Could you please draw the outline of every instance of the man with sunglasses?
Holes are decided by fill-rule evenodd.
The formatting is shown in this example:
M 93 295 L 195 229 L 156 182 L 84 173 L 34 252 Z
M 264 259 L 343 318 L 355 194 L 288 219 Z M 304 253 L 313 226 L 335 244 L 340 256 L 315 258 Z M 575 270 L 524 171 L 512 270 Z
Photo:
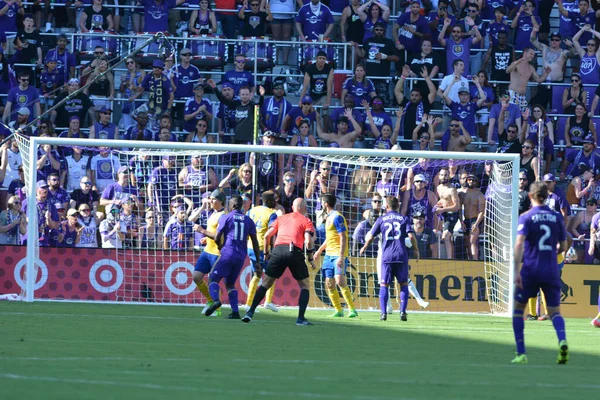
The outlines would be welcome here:
M 144 78 L 142 85 L 143 91 L 136 91 L 132 97 L 132 101 L 138 98 L 145 92 L 149 92 L 149 95 L 147 104 L 149 113 L 150 125 L 153 127 L 157 125 L 157 120 L 162 114 L 171 112 L 174 100 L 174 94 L 170 79 L 164 73 L 165 66 L 163 61 L 156 59 L 152 65 L 152 73 L 147 74 Z
M 256 90 L 255 85 L 254 77 L 252 73 L 245 70 L 246 63 L 246 59 L 244 54 L 237 54 L 235 57 L 234 69 L 226 72 L 221 82 L 222 85 L 224 82 L 228 82 L 233 85 L 236 97 L 240 95 L 240 90 L 243 86 L 247 86 L 250 90 L 250 99 L 254 98 L 255 90 Z
M 522 124 L 521 119 L 521 111 L 518 105 L 510 103 L 510 95 L 507 91 L 501 94 L 498 103 L 492 105 L 489 115 L 488 124 L 488 144 L 491 146 L 489 151 L 494 152 L 496 149 L 496 142 L 506 126 L 516 125 L 519 138 L 521 135 Z M 518 147 L 515 144 L 515 148 L 520 154 L 520 142 Z M 502 128 L 500 128 L 501 118 L 503 121 Z
M 440 0 L 438 3 L 437 11 L 432 11 L 425 17 L 428 22 L 428 26 L 431 32 L 431 41 L 432 47 L 442 47 L 438 41 L 438 37 L 443 28 L 445 19 L 449 18 L 451 22 L 450 25 L 454 26 L 456 23 L 456 17 L 448 13 L 448 9 L 450 2 L 449 0 Z M 439 54 L 444 54 L 440 52 Z M 444 36 L 447 37 L 448 35 Z
M 259 123 L 263 131 L 270 131 L 280 133 L 283 127 L 283 122 L 294 106 L 289 101 L 285 99 L 285 92 L 283 83 L 279 81 L 274 83 L 272 92 L 273 96 L 270 98 L 265 100 L 261 109 L 260 118 L 261 116 Z
M 438 132 L 434 135 L 436 139 L 441 139 L 442 143 L 441 142 L 442 151 L 451 151 L 462 152 L 466 151 L 466 147 L 472 142 L 472 136 L 465 128 L 463 122 L 453 117 L 450 122 L 449 127 L 445 132 Z
M 463 37 L 464 31 L 462 25 L 457 24 L 452 27 L 451 36 L 448 40 L 445 37 L 446 31 L 452 22 L 453 21 L 447 17 L 444 21 L 444 26 L 438 37 L 438 41 L 446 51 L 446 71 L 447 73 L 455 68 L 455 61 L 459 60 L 463 62 L 464 68 L 460 73 L 464 76 L 469 75 L 470 57 L 471 48 L 478 43 L 483 40 L 478 28 L 470 17 L 466 17 L 469 19 L 467 23 L 471 26 L 474 33 L 474 37 Z
M 574 176 L 580 176 L 583 172 L 582 166 L 586 166 L 593 169 L 600 167 L 600 157 L 596 153 L 596 146 L 594 142 L 594 136 L 592 133 L 588 133 L 583 140 L 583 148 L 578 151 L 573 151 L 567 154 L 567 155 L 561 164 L 561 170 L 560 177 L 562 181 L 567 175 Z
M 594 30 L 588 25 L 584 25 L 575 35 L 573 38 L 573 43 L 576 52 L 581 59 L 581 63 L 579 72 L 582 84 L 592 84 L 596 85 L 600 83 L 600 45 L 599 47 L 596 40 L 600 38 L 600 33 Z M 585 42 L 587 43 L 585 50 L 583 49 L 578 40 L 585 32 L 589 32 L 594 36 Z M 591 97 L 589 93 L 587 97 Z M 597 110 L 593 110 L 594 113 Z
M 119 130 L 116 124 L 111 121 L 112 110 L 105 106 L 100 109 L 99 116 L 99 121 L 94 123 L 90 128 L 89 134 L 89 138 L 92 139 L 98 138 L 104 140 L 118 140 L 120 135 L 119 134 Z
M 184 128 L 191 126 L 186 123 L 190 121 L 185 118 L 185 109 L 189 101 L 195 97 L 196 93 L 195 89 L 202 81 L 199 69 L 191 63 L 192 54 L 190 48 L 183 48 L 180 52 L 180 61 L 172 70 L 176 87 L 174 98 L 179 101 L 175 103 L 174 118 L 176 121 L 185 120 Z M 195 120 L 192 126 L 192 132 L 195 125 Z M 202 91 L 204 88 L 202 85 Z
M 410 55 L 418 53 L 420 51 L 421 41 L 429 31 L 429 29 L 426 18 L 420 14 L 420 2 L 417 0 L 410 0 L 410 11 L 405 13 L 401 13 L 394 24 L 392 32 L 393 38 L 396 44 L 396 49 L 400 50 L 400 54 L 404 54 L 403 49 Z
M 468 187 L 462 198 L 462 202 L 463 210 L 461 219 L 463 232 L 468 238 L 470 259 L 475 261 L 479 260 L 479 236 L 484 218 L 485 210 L 485 196 L 478 187 L 479 181 L 475 174 L 469 174 L 467 179 Z
M 389 79 L 391 75 L 391 62 L 396 62 L 400 60 L 397 49 L 394 45 L 393 41 L 385 36 L 386 25 L 383 22 L 379 21 L 373 25 L 373 36 L 365 40 L 361 48 L 356 44 L 356 51 L 359 57 L 363 58 L 365 61 L 367 75 L 374 83 L 377 94 L 383 98 L 384 106 L 389 106 L 391 102 L 389 91 Z
M 41 107 L 39 101 L 40 95 L 38 89 L 30 85 L 30 72 L 21 72 L 18 76 L 19 85 L 10 89 L 6 98 L 6 103 L 1 121 L 7 124 L 11 121 L 16 121 L 18 116 L 17 111 L 24 107 L 30 111 L 27 121 L 29 122 L 33 121 L 33 119 L 41 114 Z
M 61 187 L 60 183 L 59 174 L 55 172 L 48 174 L 47 182 L 49 187 L 48 194 L 48 198 L 54 203 L 60 203 L 64 211 L 68 208 L 70 197 L 69 193 Z
M 86 205 L 91 208 L 94 213 L 96 211 L 99 204 L 100 199 L 100 195 L 97 190 L 92 189 L 92 182 L 89 177 L 83 176 L 79 183 L 79 188 L 74 189 L 71 193 L 70 198 L 70 202 L 69 207 L 80 210 L 82 205 Z
M 302 6 L 298 11 L 295 21 L 295 25 L 298 32 L 299 41 L 303 42 L 306 40 L 320 40 L 320 38 L 328 38 L 334 27 L 334 19 L 329 7 L 324 4 L 319 0 L 310 0 L 310 2 Z
M 401 214 L 411 219 L 417 214 L 422 215 L 425 219 L 425 227 L 433 229 L 434 227 L 433 208 L 437 203 L 438 199 L 436 195 L 433 191 L 428 189 L 429 182 L 425 176 L 421 174 L 419 174 L 414 177 L 413 186 L 404 192 L 402 201 Z
M 508 104 L 503 102 L 498 120 L 499 144 L 496 153 L 505 153 L 520 154 L 522 149 L 522 141 L 524 138 L 519 135 L 519 131 L 517 125 L 513 124 L 509 124 L 505 129 L 505 124 Z
M 56 127 L 68 128 L 70 119 L 72 116 L 78 116 L 82 126 L 86 126 L 92 125 L 95 122 L 96 118 L 94 106 L 88 96 L 82 91 L 75 95 L 74 94 L 80 87 L 80 81 L 76 78 L 71 78 L 68 83 L 66 92 L 62 92 L 56 97 L 55 104 L 59 103 L 67 97 L 66 101 L 50 114 L 50 118 Z M 88 118 L 88 124 L 84 125 L 84 121 L 87 114 Z
M 238 18 L 243 21 L 242 36 L 247 38 L 252 37 L 264 37 L 266 33 L 266 29 L 267 21 L 272 21 L 273 17 L 270 11 L 269 2 L 265 3 L 265 10 L 259 8 L 261 4 L 260 0 L 244 0 L 243 4 L 238 13 Z M 250 7 L 248 10 L 248 4 Z

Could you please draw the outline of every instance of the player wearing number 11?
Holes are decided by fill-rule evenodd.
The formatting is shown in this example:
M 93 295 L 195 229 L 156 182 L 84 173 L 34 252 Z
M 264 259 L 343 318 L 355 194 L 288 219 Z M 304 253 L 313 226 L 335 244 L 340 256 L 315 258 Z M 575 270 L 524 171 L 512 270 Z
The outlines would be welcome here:
M 377 235 L 382 235 L 381 247 L 382 255 L 380 285 L 380 296 L 381 321 L 387 320 L 387 306 L 389 285 L 392 284 L 395 277 L 401 287 L 400 297 L 401 303 L 401 310 L 400 317 L 402 321 L 407 321 L 406 311 L 408 298 L 408 251 L 405 244 L 409 239 L 415 253 L 417 263 L 419 258 L 418 244 L 413 234 L 408 237 L 407 226 L 410 220 L 399 213 L 400 204 L 398 198 L 389 195 L 386 199 L 386 212 L 383 216 L 379 217 L 365 239 L 365 244 L 360 251 L 361 255 Z
M 220 256 L 214 265 L 209 275 L 209 290 L 214 302 L 205 312 L 205 316 L 209 316 L 222 305 L 219 299 L 219 281 L 224 278 L 232 311 L 228 319 L 240 319 L 238 304 L 238 295 L 235 285 L 247 255 L 247 239 L 250 238 L 255 254 L 260 254 L 260 248 L 257 238 L 256 227 L 252 219 L 244 214 L 243 201 L 240 196 L 233 196 L 229 203 L 232 212 L 220 216 L 216 232 L 210 232 L 200 228 L 200 232 L 216 242 L 221 252 Z M 260 264 L 254 260 L 255 270 L 260 274 L 262 273 Z
M 535 297 L 540 289 L 545 293 L 549 314 L 558 337 L 559 345 L 558 364 L 566 364 L 569 358 L 566 337 L 565 322 L 560 313 L 561 285 L 560 272 L 557 262 L 557 252 L 564 252 L 567 248 L 566 233 L 563 216 L 559 213 L 553 211 L 544 203 L 548 197 L 549 192 L 545 184 L 541 182 L 535 182 L 530 186 L 529 196 L 533 208 L 519 217 L 514 254 L 514 281 L 515 285 L 514 296 L 513 327 L 517 350 L 516 356 L 511 363 L 526 364 L 527 360 L 524 341 L 524 326 L 523 313 L 529 298 Z

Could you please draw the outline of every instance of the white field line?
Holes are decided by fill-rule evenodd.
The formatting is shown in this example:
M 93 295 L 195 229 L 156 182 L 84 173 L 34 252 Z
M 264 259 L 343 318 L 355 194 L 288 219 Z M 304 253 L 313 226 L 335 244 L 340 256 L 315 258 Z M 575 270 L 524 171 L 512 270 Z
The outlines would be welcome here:
M 132 315 L 88 314 L 54 313 L 36 313 L 14 312 L 0 312 L 0 316 L 5 315 L 23 316 L 46 317 L 89 318 L 126 320 L 127 319 L 154 320 L 162 320 L 188 322 L 195 323 L 201 321 L 215 323 L 225 323 L 229 324 L 232 322 L 224 318 L 206 318 L 200 314 L 196 317 L 191 317 L 187 318 L 183 317 L 149 316 Z M 402 325 L 403 330 L 410 330 L 447 331 L 461 333 L 477 332 L 481 333 L 490 332 L 513 334 L 510 324 L 506 322 L 507 328 L 481 328 L 483 327 L 464 329 L 458 329 L 450 326 L 446 327 L 438 325 L 412 325 L 411 323 Z M 294 322 L 288 322 L 269 320 L 263 320 L 257 319 L 252 323 L 263 324 L 267 324 L 288 325 Z M 592 333 L 598 329 L 591 328 L 588 330 L 577 330 L 569 329 L 567 332 L 587 334 L 598 336 Z M 389 327 L 396 327 L 401 325 L 397 325 L 392 322 Z M 386 324 L 381 323 L 378 327 L 385 327 Z
M 78 384 L 104 386 L 112 386 L 129 388 L 187 392 L 205 392 L 220 395 L 230 395 L 241 396 L 238 398 L 246 398 L 252 396 L 266 396 L 280 398 L 288 398 L 299 397 L 303 398 L 340 399 L 371 400 L 386 400 L 390 399 L 411 400 L 411 398 L 397 397 L 398 396 L 391 397 L 338 394 L 326 394 L 314 392 L 283 392 L 264 390 L 255 390 L 247 389 L 241 390 L 212 388 L 206 385 L 193 386 L 171 385 L 166 385 L 138 382 L 107 380 L 96 380 L 69 378 L 60 378 L 49 376 L 38 376 L 17 374 L 0 372 L 0 379 L 33 381 L 40 382 Z

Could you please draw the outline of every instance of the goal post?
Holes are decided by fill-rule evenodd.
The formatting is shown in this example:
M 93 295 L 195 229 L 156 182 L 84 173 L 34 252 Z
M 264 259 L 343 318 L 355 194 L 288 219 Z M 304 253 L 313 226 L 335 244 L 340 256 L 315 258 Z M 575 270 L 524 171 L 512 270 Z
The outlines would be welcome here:
M 28 162 L 24 163 L 29 221 L 27 228 L 27 261 L 23 279 L 25 283 L 22 299 L 27 302 L 36 300 L 36 280 L 39 273 L 36 262 L 40 260 L 35 200 L 37 149 L 43 145 L 62 147 L 82 147 L 93 152 L 100 147 L 108 147 L 123 159 L 140 153 L 159 159 L 165 156 L 174 156 L 181 162 L 187 162 L 193 154 L 208 158 L 233 153 L 249 158 L 249 150 L 256 154 L 294 156 L 302 156 L 307 160 L 304 169 L 305 182 L 309 181 L 311 173 L 322 160 L 332 162 L 340 176 L 340 188 L 337 194 L 344 211 L 348 210 L 349 229 L 353 230 L 365 206 L 351 199 L 353 187 L 350 174 L 364 164 L 375 171 L 390 169 L 403 173 L 418 164 L 420 158 L 426 158 L 440 165 L 452 160 L 462 165 L 482 167 L 486 161 L 493 163 L 486 200 L 486 217 L 482 236 L 483 250 L 481 273 L 453 272 L 454 268 L 471 268 L 471 262 L 441 259 L 429 260 L 418 266 L 412 265 L 413 280 L 427 301 L 440 296 L 439 307 L 430 306 L 429 311 L 452 312 L 489 312 L 500 315 L 509 315 L 512 307 L 513 279 L 513 253 L 518 217 L 518 176 L 519 154 L 432 152 L 393 150 L 355 149 L 219 144 L 152 142 L 116 140 L 67 139 L 44 137 L 25 137 L 17 135 L 18 144 Z M 354 297 L 362 297 L 357 302 L 358 308 L 365 310 L 373 308 L 373 297 L 379 296 L 374 259 L 351 254 L 351 259 L 356 277 Z M 141 259 L 133 249 L 117 250 L 117 257 L 126 257 L 130 268 L 135 268 L 136 260 L 157 260 L 152 262 L 170 264 L 173 269 L 175 265 L 190 265 L 190 259 L 198 257 L 200 253 L 197 247 L 195 252 L 150 250 Z M 163 304 L 199 304 L 204 301 L 199 292 L 194 292 L 186 297 L 179 297 L 163 288 L 160 293 L 154 293 L 155 302 Z M 462 304 L 473 302 L 473 297 L 485 298 L 485 310 L 480 303 L 477 308 L 459 307 L 443 301 L 444 293 L 449 297 L 456 297 L 459 292 L 463 293 Z M 314 294 L 311 298 L 311 307 L 328 307 L 328 300 L 320 291 L 323 284 L 317 274 L 314 278 Z M 122 289 L 106 301 L 138 302 L 145 301 L 132 292 L 137 289 Z M 226 170 L 240 165 L 223 166 L 215 163 L 210 167 L 219 168 L 221 181 Z M 254 187 L 253 199 L 257 199 L 258 188 Z M 248 287 L 243 280 L 240 284 L 242 291 Z M 480 274 L 484 276 L 484 284 L 477 280 Z M 315 221 L 314 207 L 309 217 Z M 296 305 L 282 301 L 278 305 Z M 42 272 L 51 273 L 47 267 Z

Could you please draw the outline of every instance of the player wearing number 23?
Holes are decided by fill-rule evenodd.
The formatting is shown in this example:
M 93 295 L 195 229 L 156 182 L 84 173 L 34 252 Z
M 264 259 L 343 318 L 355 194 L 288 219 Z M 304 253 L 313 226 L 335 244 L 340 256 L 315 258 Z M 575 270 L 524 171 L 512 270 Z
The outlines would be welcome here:
M 517 349 L 517 354 L 512 363 L 527 363 L 527 357 L 525 353 L 523 312 L 529 298 L 535 297 L 540 289 L 545 295 L 549 313 L 559 341 L 559 353 L 557 361 L 560 365 L 568 362 L 568 350 L 564 320 L 560 313 L 561 286 L 560 271 L 557 262 L 557 252 L 562 252 L 566 250 L 566 231 L 563 215 L 552 210 L 544 204 L 549 194 L 547 187 L 541 182 L 534 182 L 530 188 L 529 195 L 533 208 L 519 217 L 514 253 L 514 281 L 515 285 L 514 296 L 513 327 Z
M 235 284 L 243 266 L 247 253 L 247 241 L 249 236 L 256 255 L 260 254 L 260 250 L 255 223 L 252 219 L 244 214 L 243 201 L 240 196 L 234 196 L 230 199 L 229 206 L 232 211 L 223 215 L 219 219 L 216 234 L 203 230 L 202 233 L 216 241 L 221 253 L 209 275 L 209 290 L 214 302 L 205 312 L 206 317 L 210 315 L 222 305 L 219 299 L 219 283 L 224 277 L 232 312 L 228 319 L 240 319 L 238 307 L 238 295 Z M 261 274 L 261 268 L 259 263 L 255 261 L 255 270 Z

